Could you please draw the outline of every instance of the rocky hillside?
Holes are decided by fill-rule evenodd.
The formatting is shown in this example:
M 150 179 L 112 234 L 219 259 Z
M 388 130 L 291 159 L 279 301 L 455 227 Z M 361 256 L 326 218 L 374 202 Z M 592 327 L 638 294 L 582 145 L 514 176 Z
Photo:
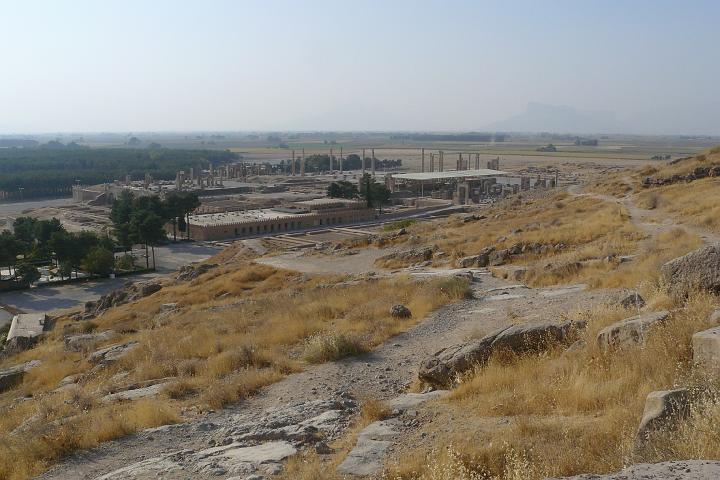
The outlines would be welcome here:
M 694 202 L 714 208 L 705 198 L 719 193 L 713 168 L 719 152 L 644 171 L 626 171 L 592 184 L 534 198 L 518 196 L 465 214 L 380 231 L 368 242 L 348 243 L 303 253 L 253 254 L 238 244 L 204 265 L 189 267 L 157 283 L 128 285 L 69 316 L 54 319 L 54 328 L 28 350 L 6 354 L 0 365 L 0 457 L 15 459 L 0 464 L 0 478 L 93 478 L 116 479 L 176 478 L 309 479 L 372 478 L 401 479 L 536 479 L 600 473 L 610 478 L 714 478 L 720 467 L 720 444 L 713 426 L 720 413 L 717 393 L 720 257 L 715 224 L 690 210 Z M 646 181 L 647 177 L 672 178 L 677 182 Z

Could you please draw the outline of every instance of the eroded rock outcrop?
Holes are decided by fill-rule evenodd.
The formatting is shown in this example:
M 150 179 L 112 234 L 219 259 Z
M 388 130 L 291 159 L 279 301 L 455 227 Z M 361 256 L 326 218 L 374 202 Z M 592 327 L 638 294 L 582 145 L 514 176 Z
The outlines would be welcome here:
M 433 257 L 433 248 L 429 247 L 424 247 L 422 248 L 418 248 L 396 252 L 380 257 L 377 261 L 378 262 L 397 261 L 409 263 L 418 263 L 431 260 Z
M 96 351 L 89 355 L 88 360 L 90 363 L 102 366 L 107 366 L 116 362 L 139 345 L 137 341 L 130 341 L 130 342 L 115 344 L 111 345 Z
M 549 323 L 513 325 L 496 331 L 477 341 L 466 344 L 452 346 L 439 351 L 420 365 L 419 378 L 429 384 L 444 386 L 454 383 L 460 374 L 486 362 L 493 353 L 504 350 L 516 353 L 525 353 L 541 351 L 557 344 L 571 344 L 577 337 L 576 332 L 586 326 L 584 322 L 568 322 L 553 324 Z
M 115 290 L 102 296 L 96 301 L 90 301 L 85 304 L 85 316 L 91 315 L 98 316 L 110 308 L 135 301 L 151 295 L 162 289 L 162 285 L 156 282 L 148 282 L 146 283 L 127 283 L 120 289 Z
M 686 296 L 694 289 L 706 290 L 716 294 L 720 293 L 720 243 L 703 247 L 666 263 L 662 266 L 661 270 L 665 280 L 669 286 L 671 293 L 681 296 Z
M 21 382 L 26 372 L 38 366 L 42 363 L 37 360 L 32 360 L 0 371 L 0 392 L 6 391 L 12 388 Z
M 117 334 L 111 330 L 101 332 L 84 334 L 70 335 L 64 337 L 64 345 L 66 350 L 75 352 L 90 351 L 98 343 L 109 340 Z
M 218 266 L 217 264 L 207 264 L 203 263 L 198 265 L 189 265 L 181 267 L 176 277 L 176 281 L 180 282 L 184 282 L 193 280 L 205 273 Z

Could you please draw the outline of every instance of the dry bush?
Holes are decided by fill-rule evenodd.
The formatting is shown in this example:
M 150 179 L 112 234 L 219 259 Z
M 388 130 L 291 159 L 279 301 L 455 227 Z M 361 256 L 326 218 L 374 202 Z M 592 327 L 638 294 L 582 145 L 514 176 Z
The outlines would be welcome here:
M 390 417 L 391 413 L 390 409 L 381 401 L 376 399 L 368 399 L 363 402 L 361 410 L 361 418 L 360 422 L 365 426 L 377 421 L 386 419 Z
M 308 339 L 304 349 L 303 358 L 310 363 L 322 363 L 360 354 L 368 351 L 367 347 L 358 336 L 344 334 L 332 333 L 324 333 L 314 335 Z

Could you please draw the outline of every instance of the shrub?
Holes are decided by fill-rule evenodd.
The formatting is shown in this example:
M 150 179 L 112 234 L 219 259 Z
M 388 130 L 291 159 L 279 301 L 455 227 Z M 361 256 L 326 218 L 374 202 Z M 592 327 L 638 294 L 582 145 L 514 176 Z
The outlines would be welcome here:
M 306 344 L 303 358 L 310 363 L 321 363 L 331 361 L 350 356 L 358 355 L 367 351 L 367 348 L 360 339 L 353 335 L 329 333 L 330 334 L 319 334 L 311 337 Z

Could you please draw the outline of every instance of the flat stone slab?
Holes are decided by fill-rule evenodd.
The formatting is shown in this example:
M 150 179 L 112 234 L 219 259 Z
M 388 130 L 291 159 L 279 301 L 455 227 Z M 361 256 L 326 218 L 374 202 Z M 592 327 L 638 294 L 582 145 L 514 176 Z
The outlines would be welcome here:
M 418 406 L 425 402 L 446 396 L 451 392 L 448 390 L 437 390 L 426 393 L 407 393 L 385 402 L 390 409 L 404 411 Z
M 528 289 L 527 285 L 521 284 L 513 284 L 515 285 L 511 285 L 502 287 L 497 287 L 489 289 L 488 289 L 484 292 L 487 294 L 492 293 L 500 291 L 516 289 Z
M 499 295 L 494 295 L 482 298 L 484 299 L 482 300 L 489 301 L 499 301 L 519 299 L 526 297 L 524 295 L 512 294 L 497 294 Z
M 141 461 L 114 471 L 97 478 L 96 480 L 117 480 L 157 478 L 163 478 L 172 472 L 186 471 L 182 478 L 194 478 L 193 474 L 187 475 L 187 472 L 206 475 L 221 476 L 228 474 L 250 475 L 257 471 L 274 472 L 279 472 L 282 467 L 280 463 L 284 459 L 297 453 L 297 449 L 288 442 L 284 441 L 275 441 L 253 446 L 242 446 L 238 444 L 210 448 L 196 452 L 190 451 L 179 451 Z
M 588 287 L 584 284 L 579 284 L 577 285 L 570 286 L 563 288 L 549 289 L 540 291 L 539 295 L 543 297 L 549 298 L 571 294 L 576 293 L 583 291 Z
M 338 467 L 337 471 L 341 474 L 356 476 L 367 476 L 375 474 L 382 470 L 385 456 L 388 449 L 392 444 L 392 440 L 399 434 L 394 428 L 397 424 L 396 420 L 383 420 L 372 423 L 363 429 L 358 436 L 357 443 Z
M 91 363 L 103 365 L 108 365 L 114 363 L 139 345 L 137 341 L 132 341 L 125 343 L 111 345 L 102 349 L 95 351 L 88 357 L 88 361 Z
M 128 401 L 157 396 L 168 383 L 169 382 L 161 383 L 142 388 L 131 389 L 106 395 L 100 401 L 105 404 L 113 403 L 119 401 Z
M 673 461 L 651 464 L 639 464 L 630 466 L 617 473 L 605 475 L 587 474 L 569 477 L 562 477 L 566 480 L 715 480 L 720 478 L 720 461 L 706 460 L 684 460 L 682 461 Z
M 47 316 L 43 313 L 35 313 L 31 314 L 19 314 L 14 316 L 6 339 L 7 342 L 16 337 L 23 337 L 32 338 L 40 335 L 46 330 Z
M 197 452 L 194 457 L 200 460 L 208 458 L 224 458 L 234 462 L 257 464 L 272 462 L 279 462 L 297 452 L 296 448 L 286 441 L 276 441 L 248 447 L 237 444 L 232 444 L 227 446 L 215 447 Z

